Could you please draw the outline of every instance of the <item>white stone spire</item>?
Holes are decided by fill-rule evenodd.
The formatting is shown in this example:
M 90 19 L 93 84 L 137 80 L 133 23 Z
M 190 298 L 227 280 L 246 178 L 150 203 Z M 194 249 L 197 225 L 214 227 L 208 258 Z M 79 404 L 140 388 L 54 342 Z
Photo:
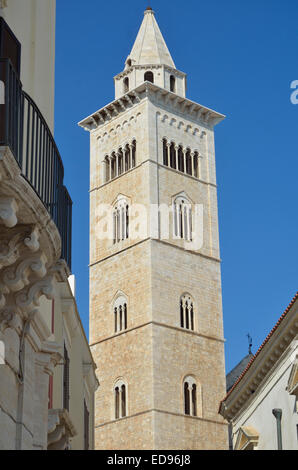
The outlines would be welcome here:
M 182 72 L 177 70 L 155 18 L 153 9 L 149 6 L 145 11 L 143 20 L 136 39 L 130 54 L 127 58 L 125 64 L 125 69 L 114 78 L 115 84 L 115 97 L 116 99 L 139 86 L 146 81 L 151 82 L 158 86 L 185 98 L 186 84 L 186 75 Z
M 147 65 L 152 64 L 165 65 L 176 68 L 170 53 L 154 16 L 154 12 L 149 6 L 145 11 L 143 20 L 135 42 L 131 52 L 128 58 L 131 60 L 131 65 Z

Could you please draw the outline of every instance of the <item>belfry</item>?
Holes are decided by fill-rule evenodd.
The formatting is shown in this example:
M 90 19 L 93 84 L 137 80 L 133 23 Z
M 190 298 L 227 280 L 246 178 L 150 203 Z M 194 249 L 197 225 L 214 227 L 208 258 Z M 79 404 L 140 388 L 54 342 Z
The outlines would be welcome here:
M 95 414 L 95 448 L 100 449 L 181 449 L 227 449 L 227 424 L 218 413 L 219 404 L 225 393 L 224 339 L 223 333 L 214 136 L 214 127 L 224 116 L 186 98 L 186 75 L 177 69 L 158 26 L 153 10 L 148 7 L 132 50 L 125 62 L 125 69 L 115 77 L 115 100 L 79 123 L 90 132 L 90 338 L 92 354 L 97 365 L 100 385 L 96 395 Z M 107 229 L 104 236 L 100 228 L 105 218 Z M 155 213 L 153 207 L 170 209 Z M 147 230 L 139 228 L 143 224 Z

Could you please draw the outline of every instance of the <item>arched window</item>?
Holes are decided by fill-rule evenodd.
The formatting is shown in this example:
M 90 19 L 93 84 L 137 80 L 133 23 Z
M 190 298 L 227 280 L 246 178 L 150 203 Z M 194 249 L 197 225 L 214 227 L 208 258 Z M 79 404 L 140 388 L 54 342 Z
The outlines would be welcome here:
M 115 413 L 115 419 L 118 419 L 123 418 L 127 416 L 127 387 L 125 383 L 121 380 L 118 380 L 114 387 L 114 391 Z
M 175 143 L 172 142 L 170 145 L 170 167 L 174 169 L 176 169 L 176 152 Z
M 132 167 L 133 169 L 136 165 L 136 151 L 137 149 L 136 144 L 136 140 L 133 140 L 132 145 Z
M 127 77 L 125 77 L 123 81 L 123 92 L 124 94 L 128 92 L 129 90 L 129 78 Z
M 163 164 L 166 166 L 168 166 L 168 151 L 167 140 L 165 139 L 163 139 Z
M 183 150 L 182 146 L 179 146 L 178 149 L 178 170 L 182 172 L 184 172 L 184 157 Z
M 199 163 L 199 157 L 200 159 L 198 152 L 194 152 L 193 158 L 194 160 L 194 174 L 193 176 L 197 177 L 195 178 L 200 178 Z
M 127 298 L 123 295 L 119 295 L 115 301 L 113 306 L 114 320 L 114 325 L 115 333 L 119 333 L 119 332 L 127 330 L 127 317 L 128 313 L 127 304 Z
M 192 241 L 192 207 L 190 202 L 187 198 L 182 196 L 179 196 L 175 199 L 173 208 L 174 228 L 174 238 L 179 239 L 184 239 L 187 241 Z
M 144 76 L 144 81 L 148 81 L 152 83 L 154 83 L 154 77 L 153 72 L 149 71 L 145 73 Z
M 110 169 L 111 162 L 110 158 L 107 156 L 106 156 L 104 161 L 105 163 L 105 180 L 107 183 L 110 179 L 111 175 L 111 167 Z
M 190 330 L 194 331 L 195 326 L 194 317 L 194 303 L 192 297 L 188 294 L 183 294 L 180 299 L 180 324 L 181 328 L 189 329 Z
M 172 74 L 170 77 L 170 90 L 171 92 L 175 92 L 176 90 L 176 80 L 174 76 Z
M 188 149 L 187 148 L 186 155 L 186 168 L 184 172 L 190 175 L 192 175 L 192 162 L 191 151 Z
M 184 413 L 185 415 L 194 416 L 198 416 L 197 395 L 197 385 L 195 379 L 191 376 L 189 376 L 184 379 L 183 386 L 184 408 Z
M 120 199 L 115 205 L 113 211 L 113 243 L 115 244 L 120 242 L 129 238 L 129 205 L 124 197 Z

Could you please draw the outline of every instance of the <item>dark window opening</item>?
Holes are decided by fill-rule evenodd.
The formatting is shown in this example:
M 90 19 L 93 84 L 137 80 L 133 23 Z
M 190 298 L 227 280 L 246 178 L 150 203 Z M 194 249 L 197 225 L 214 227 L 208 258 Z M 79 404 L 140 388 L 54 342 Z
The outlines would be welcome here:
M 66 348 L 65 343 L 64 345 L 64 360 L 63 381 L 63 408 L 69 411 L 69 366 L 70 362 L 67 349 Z
M 163 139 L 163 164 L 167 166 L 168 166 L 168 150 L 167 143 L 166 139 Z
M 89 450 L 89 413 L 85 400 L 84 401 L 84 450 Z
M 185 382 L 184 385 L 184 410 L 186 415 L 190 415 L 190 399 L 189 386 L 188 382 Z
M 193 384 L 192 389 L 192 406 L 193 416 L 197 416 L 197 410 L 196 393 L 196 384 Z
M 123 81 L 123 92 L 126 93 L 129 91 L 129 79 L 127 76 Z
M 144 76 L 144 81 L 148 81 L 152 83 L 154 83 L 154 76 L 152 72 L 150 71 L 149 71 L 145 73 Z
M 176 90 L 176 81 L 174 76 L 172 74 L 170 77 L 170 90 L 171 92 L 175 92 Z

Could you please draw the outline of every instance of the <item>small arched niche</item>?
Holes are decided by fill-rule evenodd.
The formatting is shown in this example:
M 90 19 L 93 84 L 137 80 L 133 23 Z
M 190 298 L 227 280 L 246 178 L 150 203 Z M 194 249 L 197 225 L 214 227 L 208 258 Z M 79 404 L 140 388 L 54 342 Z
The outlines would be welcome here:
M 129 90 L 129 78 L 127 77 L 125 77 L 123 81 L 123 92 L 124 94 L 128 92 Z
M 149 82 L 154 83 L 154 76 L 153 72 L 149 71 L 147 71 L 144 75 L 144 81 L 148 81 Z
M 175 93 L 176 91 L 176 80 L 174 76 L 172 74 L 170 77 L 170 91 Z

